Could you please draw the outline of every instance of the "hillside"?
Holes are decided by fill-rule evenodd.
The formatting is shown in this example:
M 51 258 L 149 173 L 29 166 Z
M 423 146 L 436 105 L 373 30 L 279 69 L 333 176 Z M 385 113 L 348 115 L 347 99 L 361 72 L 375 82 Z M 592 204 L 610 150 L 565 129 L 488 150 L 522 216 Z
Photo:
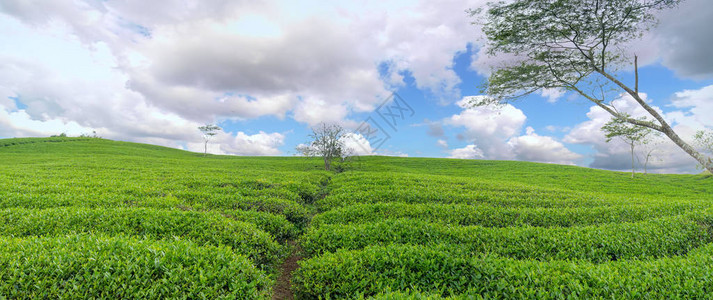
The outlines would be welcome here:
M 0 298 L 117 298 L 163 298 L 167 297 L 261 299 L 290 297 L 286 284 L 291 277 L 295 296 L 302 299 L 374 297 L 378 299 L 468 298 L 475 295 L 498 298 L 619 297 L 627 298 L 684 296 L 704 297 L 710 289 L 707 274 L 713 271 L 713 198 L 713 177 L 701 175 L 642 175 L 632 180 L 626 173 L 567 166 L 523 162 L 381 157 L 359 157 L 343 174 L 323 171 L 319 160 L 297 157 L 240 157 L 207 155 L 157 146 L 88 138 L 32 138 L 0 140 L 0 274 Z M 299 268 L 291 274 L 283 262 L 298 260 Z

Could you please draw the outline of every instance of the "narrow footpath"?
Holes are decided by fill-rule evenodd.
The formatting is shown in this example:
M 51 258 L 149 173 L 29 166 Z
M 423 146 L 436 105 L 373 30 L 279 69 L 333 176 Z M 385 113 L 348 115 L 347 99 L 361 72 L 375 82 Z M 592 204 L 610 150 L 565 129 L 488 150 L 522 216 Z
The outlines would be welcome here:
M 298 263 L 302 258 L 300 255 L 301 249 L 298 243 L 299 237 L 297 239 L 288 241 L 287 243 L 292 250 L 292 251 L 280 267 L 280 272 L 273 289 L 273 294 L 271 299 L 274 300 L 294 299 L 291 287 L 291 281 L 293 272 L 299 267 Z M 321 187 L 319 195 L 316 199 L 324 199 L 329 193 L 329 186 L 331 182 L 332 176 L 328 176 L 327 179 L 320 183 Z M 315 215 L 314 210 L 310 217 L 310 220 Z M 306 230 L 309 226 L 309 222 L 305 229 Z
M 280 268 L 280 274 L 274 286 L 272 299 L 275 300 L 290 299 L 294 299 L 291 288 L 291 282 L 292 274 L 298 267 L 297 262 L 302 258 L 299 255 L 300 250 L 297 245 L 296 241 L 290 241 L 289 244 L 292 249 L 290 256 L 284 261 Z

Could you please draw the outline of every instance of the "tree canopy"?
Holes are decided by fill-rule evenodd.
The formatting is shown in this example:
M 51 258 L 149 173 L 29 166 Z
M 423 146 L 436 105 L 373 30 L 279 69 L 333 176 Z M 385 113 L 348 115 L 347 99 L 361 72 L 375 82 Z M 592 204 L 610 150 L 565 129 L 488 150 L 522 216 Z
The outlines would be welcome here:
M 509 102 L 543 89 L 557 89 L 576 93 L 595 104 L 615 117 L 628 123 L 649 128 L 662 133 L 709 170 L 713 170 L 713 166 L 707 158 L 681 139 L 663 117 L 640 96 L 638 85 L 638 68 L 636 56 L 626 54 L 622 48 L 626 43 L 639 38 L 656 24 L 655 12 L 677 6 L 682 0 L 518 0 L 505 2 L 490 3 L 487 9 L 472 10 L 471 14 L 479 18 L 488 41 L 486 46 L 487 54 L 493 56 L 512 57 L 507 63 L 494 68 L 483 90 L 489 97 L 481 97 L 471 105 L 485 105 Z M 612 103 L 623 95 L 628 95 L 646 111 L 650 118 L 646 119 L 634 118 L 618 110 Z M 634 87 L 627 85 L 618 72 L 626 65 L 634 67 Z

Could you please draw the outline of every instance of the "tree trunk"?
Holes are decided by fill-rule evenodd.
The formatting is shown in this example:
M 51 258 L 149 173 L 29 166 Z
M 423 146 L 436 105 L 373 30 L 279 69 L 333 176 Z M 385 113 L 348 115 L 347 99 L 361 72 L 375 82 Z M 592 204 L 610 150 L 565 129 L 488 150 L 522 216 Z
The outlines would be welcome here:
M 326 157 L 324 157 L 325 170 L 328 171 L 330 171 L 330 160 Z
M 204 157 L 207 156 L 207 145 L 208 141 L 205 141 L 204 146 Z
M 620 87 L 627 93 L 632 96 L 637 103 L 659 122 L 661 128 L 646 126 L 664 133 L 671 141 L 672 141 L 689 155 L 695 159 L 707 170 L 713 174 L 713 161 L 700 153 L 687 143 L 683 141 L 658 112 L 657 112 L 640 97 L 638 91 L 633 90 L 617 79 L 603 70 L 595 67 L 595 71 L 602 75 Z M 632 124 L 641 125 L 636 123 L 634 119 L 628 119 L 627 121 Z M 610 111 L 609 112 L 613 115 L 619 117 L 619 115 Z
M 667 124 L 665 124 L 663 133 L 677 145 L 688 154 L 698 161 L 705 169 L 712 173 L 713 173 L 713 163 L 710 158 L 706 157 L 696 150 L 691 146 L 680 138 Z
M 632 171 L 631 177 L 634 178 L 635 176 L 635 170 L 634 153 L 634 144 L 632 141 L 630 144 L 631 151 L 631 155 Z

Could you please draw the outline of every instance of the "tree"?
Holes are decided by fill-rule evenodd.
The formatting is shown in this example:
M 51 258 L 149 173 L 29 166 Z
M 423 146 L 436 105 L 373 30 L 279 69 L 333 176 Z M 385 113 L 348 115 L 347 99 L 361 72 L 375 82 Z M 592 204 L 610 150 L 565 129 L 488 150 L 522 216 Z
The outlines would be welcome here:
M 483 105 L 505 103 L 544 89 L 557 89 L 576 93 L 595 104 L 613 116 L 634 125 L 649 128 L 663 134 L 709 170 L 713 170 L 713 163 L 681 138 L 655 109 L 650 106 L 639 94 L 639 85 L 637 56 L 633 55 L 634 78 L 632 87 L 626 84 L 620 75 L 619 69 L 631 63 L 631 57 L 627 57 L 621 49 L 627 42 L 640 37 L 656 23 L 654 12 L 676 7 L 681 0 L 517 0 L 505 2 L 490 3 L 487 10 L 470 10 L 472 16 L 483 16 L 483 30 L 488 40 L 487 53 L 492 56 L 515 57 L 508 63 L 494 69 L 483 89 L 489 97 L 475 98 L 471 105 Z M 612 105 L 612 100 L 622 95 L 630 95 L 653 119 L 642 120 L 626 116 Z
M 208 155 L 207 154 L 207 145 L 209 141 L 213 136 L 217 135 L 218 131 L 222 130 L 221 128 L 215 125 L 211 124 L 207 124 L 203 126 L 199 126 L 198 129 L 203 133 L 204 145 L 204 156 Z
M 632 177 L 633 179 L 635 175 L 635 146 L 648 143 L 650 140 L 650 136 L 653 132 L 653 130 L 649 128 L 635 125 L 628 123 L 624 118 L 613 118 L 602 127 L 602 129 L 606 135 L 606 141 L 610 142 L 613 138 L 618 137 L 630 146 L 631 159 Z M 646 157 L 646 162 L 647 164 L 651 153 L 649 150 Z M 627 119 L 630 116 L 626 115 Z
M 311 140 L 307 145 L 301 145 L 297 146 L 297 151 L 306 156 L 317 156 L 322 157 L 325 166 L 325 170 L 330 171 L 333 160 L 337 159 L 344 160 L 351 152 L 345 145 L 342 138 L 345 136 L 345 132 L 341 125 L 320 123 L 316 128 L 312 128 L 312 132 L 309 136 Z

